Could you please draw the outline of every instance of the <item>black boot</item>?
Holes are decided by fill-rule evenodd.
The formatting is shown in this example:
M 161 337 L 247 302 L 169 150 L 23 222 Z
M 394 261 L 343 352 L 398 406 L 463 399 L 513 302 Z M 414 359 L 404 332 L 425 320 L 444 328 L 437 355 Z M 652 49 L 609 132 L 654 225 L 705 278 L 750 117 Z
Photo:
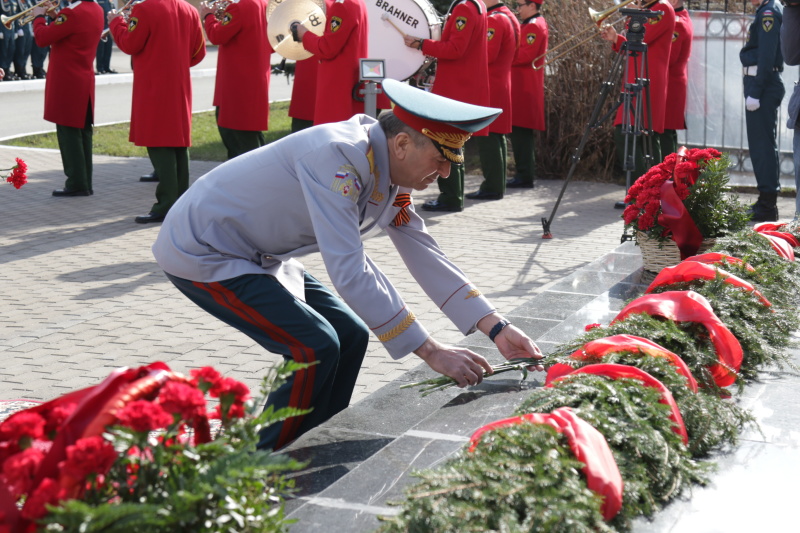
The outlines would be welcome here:
M 748 210 L 751 217 L 751 221 L 756 222 L 778 221 L 777 197 L 778 193 L 766 193 L 760 192 L 757 202 L 751 205 L 750 209 Z

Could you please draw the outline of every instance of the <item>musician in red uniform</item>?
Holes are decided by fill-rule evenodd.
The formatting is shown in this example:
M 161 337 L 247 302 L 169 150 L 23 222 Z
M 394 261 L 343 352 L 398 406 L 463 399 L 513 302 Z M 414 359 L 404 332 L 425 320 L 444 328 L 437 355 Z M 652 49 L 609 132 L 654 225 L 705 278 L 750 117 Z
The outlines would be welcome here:
M 35 17 L 33 24 L 35 41 L 39 47 L 51 46 L 50 61 L 45 90 L 44 119 L 56 124 L 57 135 L 64 171 L 67 177 L 64 188 L 53 190 L 53 196 L 88 196 L 93 194 L 92 175 L 92 126 L 94 117 L 95 81 L 93 65 L 104 24 L 102 8 L 92 0 L 73 2 L 60 10 L 52 22 L 48 24 L 45 17 L 48 7 L 36 6 L 32 13 Z
M 653 130 L 653 165 L 661 161 L 659 138 L 664 131 L 664 122 L 666 110 L 668 69 L 675 21 L 675 11 L 667 0 L 659 0 L 644 7 L 659 14 L 655 17 L 647 19 L 643 41 L 647 46 L 649 81 L 649 89 L 652 125 L 648 124 L 646 113 L 643 122 L 645 127 Z M 623 121 L 623 106 L 619 107 L 615 120 L 615 144 L 617 149 L 618 161 L 623 162 L 625 140 L 621 128 Z M 602 37 L 612 43 L 614 51 L 619 52 L 626 40 L 624 36 L 618 35 L 612 25 L 606 25 L 601 32 Z M 641 55 L 631 59 L 628 69 L 629 75 L 627 83 L 635 83 L 634 77 L 636 72 L 644 76 Z M 642 150 L 637 150 L 635 177 L 641 176 L 646 170 Z
M 485 6 L 477 0 L 462 0 L 452 6 L 443 30 L 441 40 L 421 39 L 410 36 L 405 36 L 404 41 L 407 46 L 421 50 L 425 55 L 437 58 L 437 72 L 431 92 L 463 102 L 483 106 L 489 106 L 489 81 L 488 66 L 487 19 Z M 451 159 L 451 170 L 449 178 L 438 178 L 440 193 L 438 199 L 423 203 L 422 209 L 432 211 L 463 211 L 464 189 L 463 157 L 453 158 L 451 152 L 445 152 L 445 156 Z M 489 132 L 485 128 L 473 136 L 486 136 Z
M 685 9 L 683 0 L 669 0 L 676 14 L 668 69 L 667 102 L 665 113 L 664 133 L 660 137 L 660 145 L 662 158 L 678 150 L 677 130 L 686 130 L 685 112 L 687 99 L 688 77 L 688 63 L 690 58 L 693 38 L 693 27 L 689 12 Z
M 183 0 L 141 0 L 133 4 L 127 23 L 120 14 L 113 11 L 108 14 L 110 30 L 119 49 L 132 56 L 132 66 L 134 74 L 132 112 L 129 140 L 138 146 L 147 147 L 148 154 L 159 180 L 156 192 L 156 201 L 149 213 L 135 218 L 136 223 L 161 222 L 172 205 L 189 186 L 189 159 L 188 148 L 191 144 L 191 129 L 192 91 L 189 67 L 198 64 L 205 56 L 205 40 L 197 10 Z
M 316 89 L 319 61 L 315 56 L 295 62 L 294 80 L 288 115 L 292 118 L 291 129 L 293 133 L 314 125 L 314 116 L 316 97 Z
M 514 14 L 499 0 L 481 0 L 487 9 L 487 44 L 490 90 L 490 107 L 503 109 L 503 113 L 489 126 L 489 135 L 477 138 L 481 167 L 484 178 L 479 190 L 465 195 L 466 199 L 483 200 L 492 200 L 501 199 L 505 193 L 507 158 L 507 144 L 506 135 L 512 132 L 511 67 L 519 41 L 520 25 Z
M 543 0 L 528 1 L 519 0 L 517 4 L 517 12 L 522 21 L 519 45 L 516 56 L 512 64 L 512 131 L 510 135 L 516 170 L 515 176 L 506 183 L 507 188 L 533 188 L 535 180 L 534 130 L 545 131 L 544 67 L 544 55 L 548 49 L 549 29 L 546 21 L 540 12 Z
M 298 35 L 301 39 L 304 48 L 319 60 L 315 100 L 314 125 L 346 120 L 355 115 L 364 111 L 364 104 L 354 99 L 354 88 L 359 82 L 359 58 L 368 58 L 368 23 L 366 6 L 362 0 L 336 0 L 327 9 L 326 16 L 327 20 L 323 35 L 319 36 L 311 32 L 304 26 L 298 26 Z
M 214 99 L 218 128 L 229 159 L 264 145 L 265 139 L 263 134 L 268 128 L 269 107 L 270 57 L 273 51 L 267 37 L 267 0 L 227 0 L 226 6 L 218 11 L 204 2 L 199 4 L 198 11 L 209 41 L 219 47 Z

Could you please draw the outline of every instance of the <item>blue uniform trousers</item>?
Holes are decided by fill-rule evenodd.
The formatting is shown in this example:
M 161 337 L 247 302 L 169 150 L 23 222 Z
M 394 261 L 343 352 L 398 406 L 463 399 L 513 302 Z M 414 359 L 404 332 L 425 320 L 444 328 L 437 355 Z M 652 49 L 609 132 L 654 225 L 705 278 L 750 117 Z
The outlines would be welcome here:
M 291 418 L 262 430 L 258 447 L 262 449 L 279 449 L 307 431 L 317 426 L 348 406 L 369 340 L 369 328 L 346 304 L 307 272 L 304 277 L 306 302 L 296 298 L 270 275 L 247 274 L 223 281 L 209 283 L 193 282 L 167 274 L 168 279 L 185 295 L 204 310 L 247 335 L 269 351 L 280 354 L 287 360 L 316 364 L 297 372 L 268 396 L 266 405 L 276 409 L 288 406 L 313 410 L 308 414 Z
M 770 73 L 769 81 L 762 93 L 760 100 L 760 106 L 756 111 L 745 111 L 748 145 L 758 189 L 760 193 L 774 194 L 780 192 L 779 175 L 779 156 L 777 144 L 777 113 L 785 93 L 785 89 L 778 71 Z M 755 82 L 755 76 L 744 76 L 744 85 L 745 95 L 753 94 L 748 85 Z

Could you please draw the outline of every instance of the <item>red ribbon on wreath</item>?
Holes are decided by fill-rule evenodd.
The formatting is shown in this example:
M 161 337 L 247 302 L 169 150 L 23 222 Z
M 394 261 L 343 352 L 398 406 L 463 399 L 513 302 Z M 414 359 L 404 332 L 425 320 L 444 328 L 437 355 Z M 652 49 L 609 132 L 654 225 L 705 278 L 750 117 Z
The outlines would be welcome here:
M 548 387 L 552 387 L 554 383 L 568 376 L 573 376 L 577 374 L 587 374 L 604 376 L 614 379 L 634 379 L 649 387 L 656 389 L 661 395 L 659 402 L 671 408 L 669 417 L 674 423 L 672 430 L 681 437 L 684 445 L 688 445 L 688 435 L 679 409 L 670 391 L 657 379 L 648 373 L 636 367 L 628 365 L 602 363 L 589 365 L 575 369 L 570 374 L 561 377 L 546 385 Z
M 548 414 L 544 413 L 531 413 L 495 421 L 476 430 L 470 440 L 469 452 L 474 452 L 482 436 L 487 432 L 526 422 L 551 426 L 566 437 L 573 455 L 586 466 L 582 469 L 589 489 L 603 497 L 601 511 L 605 520 L 611 520 L 619 511 L 622 505 L 623 483 L 618 467 L 604 436 L 595 428 L 580 418 L 569 407 L 561 407 Z
M 661 212 L 658 216 L 658 224 L 666 228 L 662 234 L 664 236 L 671 235 L 680 252 L 681 260 L 695 254 L 702 243 L 703 237 L 683 203 L 675 188 L 676 183 L 692 185 L 697 181 L 698 172 L 695 164 L 692 171 L 685 169 L 686 165 L 680 165 L 687 161 L 687 151 L 685 147 L 681 147 L 676 154 L 675 165 L 673 169 L 673 179 L 665 181 L 660 187 L 660 196 Z M 679 171 L 679 167 L 684 169 Z
M 712 280 L 719 276 L 723 277 L 725 283 L 741 288 L 754 295 L 767 307 L 773 306 L 752 284 L 726 271 L 714 266 L 703 263 L 691 261 L 683 261 L 677 265 L 663 268 L 645 291 L 645 294 L 649 294 L 658 287 L 670 285 L 683 282 L 690 282 L 696 280 Z
M 739 258 L 716 252 L 709 252 L 685 258 L 685 261 L 690 261 L 711 264 L 721 264 L 726 263 L 738 265 L 743 265 L 745 269 L 751 272 L 755 272 L 754 268 Z
M 786 223 L 762 222 L 753 226 L 753 228 L 756 232 L 768 234 L 780 237 L 786 240 L 795 248 L 800 247 L 800 241 L 795 234 L 789 231 L 784 231 L 788 228 Z
M 794 251 L 790 244 L 785 239 L 763 232 L 755 232 L 759 235 L 767 239 L 773 248 L 780 256 L 789 261 L 794 261 L 795 259 Z
M 580 349 L 571 354 L 569 358 L 579 361 L 587 361 L 593 358 L 602 358 L 612 353 L 627 352 L 638 353 L 644 356 L 655 357 L 661 357 L 668 360 L 675 368 L 678 373 L 687 379 L 686 385 L 694 392 L 698 392 L 698 384 L 687 365 L 678 355 L 648 339 L 631 335 L 621 334 L 593 340 L 587 343 Z M 553 381 L 574 371 L 574 367 L 561 363 L 556 363 L 549 367 L 546 377 L 545 385 L 549 385 Z
M 154 397 L 165 383 L 174 381 L 190 384 L 190 379 L 171 371 L 164 362 L 157 362 L 138 368 L 121 368 L 114 371 L 100 384 L 72 392 L 42 404 L 30 408 L 25 411 L 43 415 L 60 406 L 77 404 L 73 412 L 58 429 L 56 437 L 38 468 L 32 486 L 39 486 L 45 478 L 58 480 L 60 494 L 64 499 L 79 498 L 84 489 L 81 480 L 71 478 L 60 471 L 59 464 L 67 458 L 67 449 L 80 439 L 101 435 L 107 426 L 117 423 L 116 414 L 131 401 Z M 10 489 L 4 478 L 0 475 L 0 513 L 4 514 L 5 525 L 9 526 L 9 531 L 25 531 L 30 522 L 24 518 L 14 504 Z M 197 443 L 211 442 L 210 425 L 206 416 L 202 415 L 194 420 L 195 439 Z
M 701 295 L 693 291 L 670 291 L 662 293 L 645 295 L 630 302 L 615 318 L 612 323 L 623 320 L 629 315 L 637 313 L 646 313 L 653 316 L 659 316 L 677 322 L 696 322 L 702 324 L 707 329 L 719 360 L 719 364 L 711 365 L 709 369 L 716 384 L 721 387 L 727 386 L 734 383 L 743 359 L 743 352 L 739 341 L 714 313 L 708 301 Z

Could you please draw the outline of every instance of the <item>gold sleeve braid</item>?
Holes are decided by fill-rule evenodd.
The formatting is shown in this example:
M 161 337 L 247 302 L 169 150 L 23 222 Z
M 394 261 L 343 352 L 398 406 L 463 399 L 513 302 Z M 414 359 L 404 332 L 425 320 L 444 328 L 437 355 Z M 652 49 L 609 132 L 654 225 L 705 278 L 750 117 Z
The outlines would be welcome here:
M 415 315 L 409 311 L 408 315 L 403 319 L 400 323 L 390 330 L 382 334 L 378 335 L 378 339 L 382 342 L 386 342 L 392 340 L 398 336 L 410 327 L 410 326 L 416 319 Z

